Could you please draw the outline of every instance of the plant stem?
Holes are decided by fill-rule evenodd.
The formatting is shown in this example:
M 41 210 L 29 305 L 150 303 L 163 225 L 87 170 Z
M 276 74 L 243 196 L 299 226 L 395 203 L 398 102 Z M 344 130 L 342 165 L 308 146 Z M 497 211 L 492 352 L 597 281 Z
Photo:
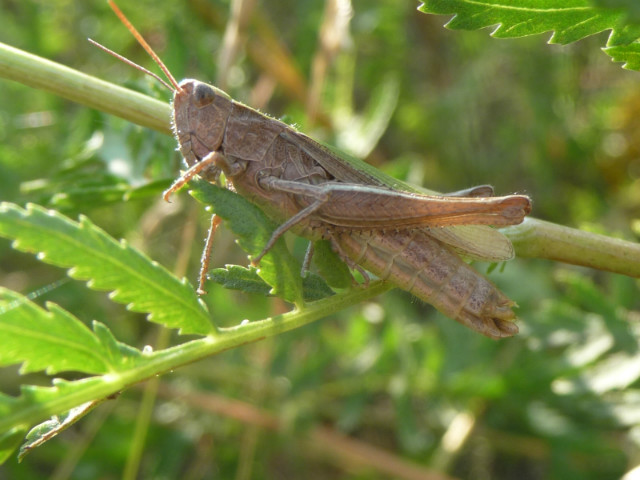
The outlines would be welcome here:
M 543 258 L 622 274 L 634 277 L 640 277 L 640 244 L 563 226 L 533 218 L 526 218 L 522 224 L 500 230 L 511 239 L 518 255 L 524 257 Z
M 170 124 L 171 109 L 168 104 L 145 95 L 96 78 L 65 66 L 0 43 L 0 76 L 36 88 L 51 92 L 62 97 L 98 110 L 121 117 L 139 125 L 151 128 L 166 134 L 171 134 Z

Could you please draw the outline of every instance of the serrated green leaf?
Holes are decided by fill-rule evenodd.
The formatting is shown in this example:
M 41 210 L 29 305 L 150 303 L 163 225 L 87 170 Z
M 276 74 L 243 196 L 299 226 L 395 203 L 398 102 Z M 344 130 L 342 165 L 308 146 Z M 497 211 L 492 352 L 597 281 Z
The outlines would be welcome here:
M 44 310 L 30 301 L 25 297 L 0 287 L 0 334 L 3 340 L 0 350 L 0 366 L 22 363 L 21 373 L 25 373 L 43 370 L 50 374 L 65 371 L 77 371 L 92 374 L 106 373 L 113 370 L 113 365 L 108 353 L 99 340 L 80 320 L 54 304 L 48 304 L 49 311 Z
M 269 295 L 271 291 L 271 287 L 258 275 L 256 268 L 252 267 L 247 268 L 236 265 L 228 265 L 224 268 L 213 269 L 208 276 L 211 280 L 229 289 L 239 290 L 248 293 L 255 293 L 263 295 Z M 302 279 L 304 292 L 304 301 L 313 301 L 333 295 L 334 293 L 323 279 L 317 275 L 313 274 L 309 274 Z
M 53 379 L 53 386 L 48 386 L 22 385 L 20 395 L 16 397 L 11 396 L 0 393 L 0 432 L 8 431 L 17 426 L 24 426 L 29 424 L 35 412 L 29 410 L 60 398 L 64 395 L 71 395 L 76 394 L 82 391 L 98 387 L 105 384 L 105 377 L 98 376 L 94 376 L 74 381 L 68 381 L 60 379 Z M 38 421 L 49 417 L 53 412 L 50 411 L 48 415 L 43 415 Z
M 260 209 L 241 196 L 230 191 L 200 179 L 190 181 L 193 196 L 200 201 L 213 207 L 214 212 L 221 217 L 238 238 L 238 244 L 248 253 L 253 256 L 258 255 L 270 238 L 275 226 Z M 300 275 L 301 267 L 299 263 L 289 252 L 281 238 L 264 257 L 261 261 L 257 274 L 266 282 L 273 287 L 271 294 L 275 295 L 293 303 L 300 304 L 303 298 L 301 277 Z
M 114 369 L 121 371 L 125 371 L 130 368 L 134 367 L 141 354 L 140 350 L 116 340 L 111 331 L 105 325 L 97 321 L 93 321 L 93 327 L 94 333 L 99 340 L 106 353 L 110 363 Z
M 126 304 L 131 311 L 150 313 L 148 319 L 171 328 L 178 328 L 180 333 L 207 335 L 214 331 L 205 307 L 199 300 L 193 288 L 187 283 L 176 278 L 164 268 L 124 242 L 118 242 L 83 216 L 77 223 L 53 211 L 48 211 L 36 205 L 28 205 L 26 210 L 8 203 L 1 203 L 0 208 L 0 235 L 14 240 L 14 247 L 20 250 L 37 253 L 41 261 L 70 269 L 68 274 L 75 279 L 89 280 L 88 284 L 92 289 L 112 291 L 111 299 Z
M 329 241 L 323 240 L 314 243 L 314 248 L 313 261 L 322 277 L 327 281 L 328 285 L 337 288 L 347 288 L 351 286 L 352 282 L 352 276 L 347 266 L 332 249 Z
M 21 385 L 21 396 L 13 397 L 0 393 L 0 433 L 0 464 L 19 446 L 20 441 L 31 425 L 48 417 L 60 407 L 56 402 L 64 397 L 71 398 L 88 391 L 97 391 L 108 388 L 106 377 L 95 376 L 75 381 L 68 381 L 54 378 L 54 387 L 45 387 L 30 385 Z
M 104 401 L 104 399 L 89 402 L 74 408 L 67 412 L 61 415 L 57 415 L 46 421 L 32 428 L 26 435 L 26 441 L 20 448 L 18 455 L 18 460 L 22 461 L 27 454 L 32 450 L 50 440 L 80 420 Z
M 548 32 L 553 32 L 549 43 L 567 44 L 606 30 L 612 30 L 606 45 L 613 46 L 631 43 L 640 36 L 640 26 L 626 23 L 628 16 L 624 9 L 599 8 L 592 6 L 588 0 L 548 0 L 542 1 L 522 0 L 425 0 L 419 8 L 423 13 L 440 14 L 453 14 L 454 16 L 447 24 L 447 28 L 473 30 L 495 26 L 492 36 L 500 38 L 520 37 Z
M 305 301 L 315 301 L 334 295 L 335 293 L 329 286 L 322 277 L 313 273 L 308 273 L 303 279 L 304 297 Z
M 272 287 L 263 280 L 258 274 L 256 268 L 252 267 L 248 268 L 236 265 L 228 265 L 223 268 L 219 268 L 211 270 L 208 276 L 210 280 L 221 285 L 226 288 L 235 290 L 239 290 L 248 293 L 255 293 L 263 295 L 269 295 Z
M 612 57 L 613 61 L 620 62 L 624 62 L 623 68 L 633 70 L 640 71 L 640 43 L 634 43 L 629 45 L 610 47 L 604 48 L 603 51 L 607 54 Z

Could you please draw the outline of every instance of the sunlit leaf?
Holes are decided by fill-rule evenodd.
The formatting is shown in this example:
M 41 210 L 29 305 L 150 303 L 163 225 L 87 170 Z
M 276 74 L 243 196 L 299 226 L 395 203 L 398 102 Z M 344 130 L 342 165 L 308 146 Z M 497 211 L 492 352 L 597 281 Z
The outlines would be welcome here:
M 126 304 L 133 311 L 149 313 L 149 320 L 174 328 L 178 328 L 181 332 L 205 335 L 212 332 L 213 328 L 205 308 L 190 285 L 174 277 L 164 268 L 124 242 L 118 242 L 93 224 L 85 217 L 81 217 L 80 222 L 75 222 L 54 211 L 49 211 L 34 205 L 28 205 L 26 210 L 4 202 L 0 206 L 0 235 L 14 240 L 13 246 L 20 250 L 37 253 L 42 261 L 69 269 L 69 275 L 76 279 L 89 280 L 88 284 L 92 289 L 112 291 L 111 299 Z
M 133 359 L 140 354 L 137 350 L 130 348 L 119 348 L 114 338 L 112 343 L 105 342 L 75 317 L 54 304 L 48 304 L 49 311 L 41 308 L 19 294 L 0 288 L 0 334 L 4 338 L 0 352 L 0 366 L 4 366 L 22 363 L 21 372 L 26 373 L 41 370 L 54 374 L 63 371 L 75 371 L 93 374 L 100 374 L 115 370 L 118 365 L 128 364 L 127 359 Z M 114 345 L 118 355 L 113 355 Z M 102 330 L 107 328 L 101 325 Z
M 474 30 L 489 27 L 495 27 L 491 34 L 498 38 L 520 37 L 548 32 L 552 33 L 550 43 L 567 44 L 606 30 L 612 30 L 606 46 L 623 45 L 632 42 L 640 36 L 640 26 L 626 24 L 627 14 L 623 9 L 595 8 L 586 0 L 549 0 L 542 2 L 534 2 L 527 0 L 426 0 L 419 8 L 423 13 L 440 14 L 454 14 L 453 18 L 447 23 L 447 27 L 454 29 Z

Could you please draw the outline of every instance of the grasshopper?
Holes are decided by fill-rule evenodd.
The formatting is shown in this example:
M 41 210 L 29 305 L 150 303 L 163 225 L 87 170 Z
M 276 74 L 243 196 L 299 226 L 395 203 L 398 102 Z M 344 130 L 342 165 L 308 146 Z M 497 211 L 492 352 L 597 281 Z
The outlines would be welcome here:
M 111 0 L 110 6 L 166 75 L 170 85 L 144 68 L 133 65 L 158 79 L 173 91 L 173 129 L 188 170 L 163 194 L 166 200 L 196 175 L 217 183 L 222 172 L 235 191 L 257 205 L 280 225 L 252 263 L 256 265 L 282 235 L 289 230 L 312 241 L 327 239 L 338 256 L 351 268 L 359 270 L 368 282 L 367 271 L 411 293 L 434 306 L 445 315 L 490 338 L 510 337 L 518 332 L 513 309 L 515 304 L 491 282 L 473 269 L 459 256 L 496 262 L 514 257 L 513 247 L 506 237 L 490 226 L 518 225 L 531 210 L 531 200 L 525 195 L 493 196 L 492 187 L 483 186 L 447 195 L 428 195 L 378 171 L 361 160 L 349 157 L 308 137 L 286 124 L 238 102 L 216 87 L 191 79 L 177 82 L 162 62 Z M 203 289 L 214 232 L 220 221 L 214 214 L 203 257 L 199 291 Z M 119 58 L 123 58 L 98 45 Z

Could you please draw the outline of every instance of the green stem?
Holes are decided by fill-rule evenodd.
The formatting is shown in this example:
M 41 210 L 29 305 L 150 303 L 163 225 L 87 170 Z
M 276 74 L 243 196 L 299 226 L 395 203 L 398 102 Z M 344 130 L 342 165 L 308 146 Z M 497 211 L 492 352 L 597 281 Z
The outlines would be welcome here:
M 633 277 L 640 277 L 640 244 L 588 232 L 559 225 L 533 218 L 528 218 L 521 224 L 500 230 L 511 239 L 518 255 L 524 257 L 542 258 L 627 275 Z
M 146 382 L 142 397 L 136 418 L 128 454 L 122 476 L 122 480 L 134 480 L 138 477 L 145 446 L 146 439 L 148 434 L 155 405 L 160 381 L 158 376 L 154 376 Z M 166 328 L 157 327 L 158 333 L 156 344 L 160 349 L 164 349 L 169 343 L 171 330 Z
M 139 125 L 151 128 L 166 134 L 170 134 L 171 107 L 165 103 L 145 95 L 96 78 L 51 61 L 0 43 L 0 76 L 26 85 L 53 93 L 62 97 L 98 110 L 121 117 Z

